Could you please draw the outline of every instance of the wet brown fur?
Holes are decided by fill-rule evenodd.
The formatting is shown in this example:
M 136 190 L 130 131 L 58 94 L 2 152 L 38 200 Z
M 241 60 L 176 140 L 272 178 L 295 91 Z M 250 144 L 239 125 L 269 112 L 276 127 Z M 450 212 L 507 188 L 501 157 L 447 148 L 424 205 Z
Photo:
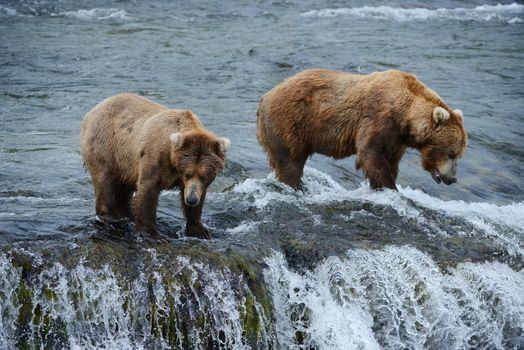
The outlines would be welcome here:
M 421 151 L 423 168 L 430 171 L 452 153 L 459 157 L 464 153 L 467 143 L 467 137 L 461 116 L 449 108 L 435 92 L 428 88 L 412 74 L 391 70 L 363 75 L 320 69 L 312 69 L 301 72 L 278 85 L 261 97 L 257 115 L 257 139 L 267 153 L 270 166 L 275 170 L 278 179 L 295 188 L 300 188 L 300 180 L 307 157 L 315 152 L 338 159 L 357 154 L 356 167 L 363 170 L 373 189 L 386 188 L 395 189 L 399 163 L 408 146 Z M 451 114 L 446 123 L 437 123 L 432 117 L 433 110 L 439 105 Z
M 159 194 L 163 190 L 177 187 L 182 189 L 182 204 L 185 217 L 187 234 L 203 238 L 209 238 L 208 234 L 201 222 L 201 214 L 207 188 L 224 165 L 225 155 L 218 137 L 206 130 L 197 116 L 188 110 L 169 109 L 140 96 L 124 93 L 106 99 L 86 114 L 82 123 L 80 136 L 81 150 L 85 164 L 91 174 L 95 191 L 97 215 L 107 222 L 118 221 L 131 216 L 133 206 L 137 230 L 158 236 L 156 229 L 156 212 Z M 199 204 L 195 207 L 189 207 L 184 201 L 184 181 L 191 178 L 201 179 L 203 189 Z M 184 132 L 183 144 L 175 149 L 170 138 L 170 134 Z M 131 198 L 136 190 L 134 204 Z

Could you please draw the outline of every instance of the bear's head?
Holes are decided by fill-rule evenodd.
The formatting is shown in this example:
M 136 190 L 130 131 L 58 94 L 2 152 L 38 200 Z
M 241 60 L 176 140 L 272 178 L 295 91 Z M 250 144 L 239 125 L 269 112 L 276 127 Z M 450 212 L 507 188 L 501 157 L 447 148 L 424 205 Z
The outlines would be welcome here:
M 425 117 L 431 121 L 428 126 L 429 132 L 427 133 L 424 141 L 420 148 L 423 168 L 430 173 L 434 180 L 438 183 L 444 182 L 447 186 L 456 182 L 457 166 L 458 161 L 463 155 L 467 146 L 468 139 L 467 134 L 464 128 L 462 112 L 457 109 L 451 112 L 442 107 L 438 106 L 433 109 L 430 117 Z
M 218 137 L 209 132 L 202 130 L 190 131 L 173 133 L 170 137 L 171 143 L 171 160 L 179 175 L 183 184 L 183 197 L 185 204 L 191 207 L 197 206 L 200 202 L 202 196 L 213 181 L 218 173 L 223 169 L 227 150 L 230 144 L 229 139 Z

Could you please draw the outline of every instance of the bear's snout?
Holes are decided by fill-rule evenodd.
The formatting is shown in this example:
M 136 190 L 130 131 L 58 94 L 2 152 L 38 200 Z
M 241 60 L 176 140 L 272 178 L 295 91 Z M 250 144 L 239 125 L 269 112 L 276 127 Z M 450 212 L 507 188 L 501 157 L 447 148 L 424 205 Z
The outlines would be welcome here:
M 445 177 L 441 177 L 443 182 L 447 185 L 450 185 L 457 182 L 457 178 L 455 177 L 451 177 L 449 178 Z
M 188 206 L 193 207 L 199 204 L 199 199 L 195 192 L 196 191 L 191 191 L 188 197 L 185 198 L 185 202 Z
M 435 181 L 439 184 L 442 182 L 447 185 L 450 185 L 457 182 L 457 180 L 456 176 L 452 175 L 453 176 L 448 176 L 445 174 L 441 173 L 438 169 L 434 169 L 431 173 L 432 176 Z
M 184 201 L 187 206 L 192 207 L 196 206 L 199 204 L 201 195 L 202 195 L 202 190 L 203 190 L 201 182 L 194 178 L 193 178 L 186 182 L 184 192 Z

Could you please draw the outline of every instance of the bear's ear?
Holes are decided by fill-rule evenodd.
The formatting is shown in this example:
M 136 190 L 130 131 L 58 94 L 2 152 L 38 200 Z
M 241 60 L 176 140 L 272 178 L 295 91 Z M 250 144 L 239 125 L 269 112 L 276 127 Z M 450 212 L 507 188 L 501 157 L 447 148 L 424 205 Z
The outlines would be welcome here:
M 463 114 L 461 110 L 460 109 L 456 109 L 452 111 L 454 112 L 453 113 L 458 116 L 462 121 L 463 119 Z
M 170 135 L 170 139 L 172 143 L 174 149 L 176 150 L 182 147 L 185 137 L 183 133 L 182 132 L 178 132 Z
M 435 107 L 433 111 L 433 117 L 434 121 L 438 124 L 445 122 L 449 119 L 450 115 L 448 111 L 441 107 Z
M 226 153 L 231 143 L 231 141 L 227 138 L 220 138 L 219 141 L 220 146 L 220 150 L 222 153 Z

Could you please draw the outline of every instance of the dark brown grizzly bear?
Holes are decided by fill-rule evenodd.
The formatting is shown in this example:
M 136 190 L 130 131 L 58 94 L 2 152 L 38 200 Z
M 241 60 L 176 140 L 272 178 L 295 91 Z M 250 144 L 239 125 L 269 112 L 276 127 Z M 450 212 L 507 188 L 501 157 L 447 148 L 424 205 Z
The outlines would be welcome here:
M 227 149 L 230 143 L 228 139 L 218 137 L 206 130 L 197 116 L 188 110 L 169 109 L 140 96 L 124 93 L 106 99 L 87 113 L 82 122 L 80 136 L 81 151 L 85 164 L 91 175 L 95 192 L 97 217 L 104 222 L 116 222 L 131 216 L 133 193 L 136 192 L 134 199 L 134 212 L 137 230 L 142 233 L 146 232 L 154 239 L 164 238 L 156 231 L 156 212 L 159 195 L 162 190 L 177 187 L 181 189 L 181 200 L 186 221 L 186 235 L 209 239 L 210 235 L 201 222 L 201 215 L 207 188 L 223 168 Z
M 357 154 L 356 167 L 363 170 L 373 189 L 389 188 L 395 190 L 399 163 L 408 146 L 421 152 L 423 168 L 429 172 L 437 183 L 443 182 L 449 184 L 456 182 L 457 160 L 462 157 L 467 145 L 467 135 L 463 125 L 462 111 L 450 109 L 436 93 L 427 87 L 413 75 L 395 70 L 360 75 L 322 69 L 310 69 L 287 79 L 261 97 L 257 114 L 257 139 L 268 155 L 269 164 L 275 171 L 278 179 L 296 189 L 300 188 L 303 169 L 308 156 L 318 153 L 338 159 Z

